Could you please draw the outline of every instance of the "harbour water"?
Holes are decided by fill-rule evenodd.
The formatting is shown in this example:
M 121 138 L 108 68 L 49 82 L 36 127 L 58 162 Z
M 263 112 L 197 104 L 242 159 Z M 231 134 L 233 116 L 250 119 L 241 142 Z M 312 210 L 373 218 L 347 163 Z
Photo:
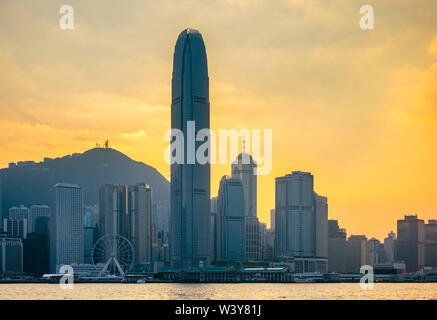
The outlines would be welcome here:
M 73 289 L 63 289 L 57 284 L 0 284 L 0 300 L 13 299 L 33 300 L 46 299 L 87 300 L 91 299 L 104 300 L 121 300 L 125 299 L 148 300 L 187 299 L 214 300 L 218 299 L 231 300 L 259 299 L 276 300 L 286 299 L 297 300 L 322 300 L 329 299 L 340 300 L 344 299 L 361 300 L 419 299 L 432 300 L 437 299 L 437 283 L 375 283 L 372 290 L 364 290 L 360 288 L 359 283 L 310 283 L 306 284 L 280 283 L 262 283 L 252 284 L 248 283 L 228 284 L 153 283 L 139 284 L 80 284 L 74 284 Z

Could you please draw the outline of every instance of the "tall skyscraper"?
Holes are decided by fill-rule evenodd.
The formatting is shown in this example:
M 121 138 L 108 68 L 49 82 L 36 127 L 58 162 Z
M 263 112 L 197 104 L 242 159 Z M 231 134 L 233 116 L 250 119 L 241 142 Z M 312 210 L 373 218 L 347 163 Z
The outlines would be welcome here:
M 148 184 L 141 183 L 131 186 L 105 184 L 100 189 L 100 224 L 101 236 L 106 235 L 120 235 L 128 239 L 133 245 L 135 252 L 135 265 L 151 264 L 152 260 L 152 225 L 153 221 L 152 202 L 152 190 Z
M 193 141 L 199 130 L 204 129 L 209 129 L 210 125 L 209 83 L 206 50 L 201 34 L 197 31 L 192 29 L 185 29 L 179 36 L 176 43 L 174 54 L 172 86 L 171 123 L 172 129 L 178 129 L 183 133 L 184 145 L 183 163 L 172 163 L 171 168 L 171 204 L 170 235 L 171 267 L 175 269 L 197 267 L 201 264 L 206 265 L 210 264 L 209 230 L 210 226 L 210 162 L 203 164 L 197 162 L 196 155 L 198 148 L 205 141 Z M 191 129 L 194 121 L 195 129 Z M 189 145 L 193 147 L 190 153 Z
M 384 247 L 385 257 L 385 262 L 389 263 L 393 263 L 395 261 L 396 245 L 396 234 L 392 231 L 391 231 L 384 240 L 383 249 Z
M 50 272 L 55 273 L 60 265 L 66 264 L 70 265 L 73 263 L 83 263 L 84 258 L 83 231 L 83 216 L 84 198 L 83 189 L 79 186 L 75 184 L 59 183 L 51 188 L 50 193 L 50 205 L 51 209 L 50 222 Z
M 415 272 L 423 269 L 425 261 L 425 231 L 424 220 L 418 219 L 417 215 L 406 215 L 404 220 L 397 220 L 397 232 L 398 236 L 397 243 L 397 259 L 405 262 L 406 272 Z
M 319 195 L 315 194 L 315 220 L 316 250 L 315 255 L 318 257 L 328 258 L 328 203 L 327 198 Z
M 275 209 L 271 209 L 270 212 L 270 230 L 274 231 L 275 227 Z
M 223 176 L 220 183 L 218 198 L 218 227 L 219 239 L 217 247 L 218 251 L 218 260 L 225 262 L 243 262 L 245 259 L 245 217 L 243 189 L 242 181 L 238 175 L 234 175 L 231 177 Z
M 243 152 L 236 157 L 231 166 L 231 173 L 239 175 L 243 185 L 245 206 L 245 217 L 257 217 L 257 177 L 256 172 L 257 164 L 251 155 Z
M 0 237 L 0 277 L 7 276 L 20 275 L 23 271 L 23 246 L 21 238 L 8 238 L 3 233 Z
M 276 222 L 275 230 L 276 234 L 275 241 L 275 255 L 278 257 L 314 257 L 316 253 L 315 216 L 315 207 L 313 183 L 313 174 L 306 172 L 295 171 L 283 177 L 276 178 L 276 189 L 275 193 L 276 201 L 276 205 L 275 209 L 276 215 Z
M 128 188 L 129 196 L 129 200 L 128 205 L 130 213 L 130 239 L 134 247 L 136 264 L 141 265 L 152 263 L 152 214 L 153 216 L 152 207 L 152 190 L 150 186 L 146 184 L 137 184 Z
M 428 220 L 428 224 L 425 224 L 425 265 L 428 267 L 437 267 L 437 220 Z
M 368 260 L 368 264 L 374 267 L 376 264 L 384 262 L 384 256 L 382 255 L 381 244 L 379 240 L 375 238 L 372 238 L 368 240 L 368 249 L 369 253 Z
M 369 254 L 368 243 L 367 239 L 365 235 L 352 235 L 348 238 L 347 247 L 347 272 L 352 273 L 358 273 L 363 265 L 369 265 Z
M 218 210 L 218 197 L 214 197 L 213 199 L 212 197 L 210 204 L 211 208 L 210 227 L 210 260 L 213 264 L 217 259 L 217 243 L 219 240 L 219 235 L 217 234 Z
M 337 220 L 329 220 L 328 223 L 328 272 L 339 272 L 344 273 L 347 269 L 347 235 L 345 229 L 340 228 Z
M 261 229 L 259 221 L 257 217 L 257 177 L 256 173 L 257 163 L 250 154 L 243 152 L 244 153 L 239 154 L 236 159 L 232 162 L 231 169 L 232 174 L 240 178 L 242 183 L 243 189 L 245 224 L 245 261 L 249 261 L 254 262 L 262 259 Z M 244 142 L 243 143 L 243 150 L 244 148 Z
M 310 172 L 294 171 L 290 174 L 276 178 L 275 193 L 275 256 L 278 258 L 294 258 L 296 262 L 296 270 L 316 270 L 322 272 L 327 271 L 328 241 L 328 211 L 327 198 L 317 195 L 314 191 L 314 177 Z M 306 265 L 310 265 L 315 266 L 307 268 Z
M 100 208 L 99 218 L 100 236 L 109 235 L 121 235 L 127 238 L 130 236 L 127 231 L 128 227 L 128 223 L 127 198 L 128 188 L 127 186 L 119 185 L 105 184 L 99 188 L 99 210 Z
M 31 233 L 35 232 L 35 220 L 40 217 L 49 217 L 50 215 L 50 207 L 46 205 L 34 205 L 30 207 L 30 208 L 28 224 L 28 232 Z

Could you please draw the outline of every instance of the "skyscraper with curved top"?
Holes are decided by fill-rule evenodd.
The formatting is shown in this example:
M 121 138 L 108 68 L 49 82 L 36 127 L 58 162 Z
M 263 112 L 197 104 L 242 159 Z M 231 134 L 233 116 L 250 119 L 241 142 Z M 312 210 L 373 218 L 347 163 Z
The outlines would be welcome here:
M 171 267 L 175 269 L 190 268 L 195 268 L 202 264 L 208 265 L 210 261 L 209 252 L 210 194 L 210 163 L 199 164 L 189 149 L 189 144 L 194 140 L 197 133 L 200 129 L 209 129 L 210 125 L 209 83 L 206 51 L 202 36 L 197 30 L 185 29 L 179 36 L 176 43 L 174 55 L 172 85 L 171 123 L 173 129 L 178 129 L 183 133 L 184 145 L 183 164 L 175 163 L 171 165 L 171 198 L 170 241 Z M 205 141 L 195 141 L 194 146 L 194 155 L 198 148 Z

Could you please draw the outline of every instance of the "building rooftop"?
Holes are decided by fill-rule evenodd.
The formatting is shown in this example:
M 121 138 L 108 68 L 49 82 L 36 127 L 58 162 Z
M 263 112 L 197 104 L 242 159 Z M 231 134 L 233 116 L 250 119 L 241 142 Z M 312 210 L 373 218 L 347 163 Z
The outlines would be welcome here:
M 74 188 L 81 189 L 81 187 L 79 185 L 70 183 L 59 183 L 55 184 L 52 188 Z

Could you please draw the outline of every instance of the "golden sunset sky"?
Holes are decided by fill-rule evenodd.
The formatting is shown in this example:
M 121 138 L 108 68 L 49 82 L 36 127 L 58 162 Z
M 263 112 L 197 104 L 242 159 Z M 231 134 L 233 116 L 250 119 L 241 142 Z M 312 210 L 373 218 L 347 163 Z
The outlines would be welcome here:
M 83 152 L 108 138 L 113 148 L 155 167 L 169 179 L 169 167 L 164 160 L 164 150 L 168 144 L 163 137 L 170 124 L 171 76 L 174 45 L 180 32 L 187 27 L 198 29 L 202 33 L 208 54 L 212 129 L 228 128 L 273 129 L 273 169 L 271 174 L 258 178 L 258 216 L 269 225 L 269 210 L 274 207 L 274 178 L 295 170 L 310 171 L 315 175 L 315 192 L 328 197 L 330 219 L 337 219 L 349 234 L 363 234 L 381 239 L 391 230 L 396 230 L 396 220 L 407 214 L 418 214 L 423 220 L 437 217 L 437 1 L 351 0 L 197 0 L 120 0 L 22 1 L 2 0 L 0 6 L 0 167 L 7 167 L 9 162 L 56 157 L 77 152 Z M 75 30 L 59 29 L 60 7 L 64 4 L 73 5 L 75 15 Z M 360 7 L 366 4 L 374 6 L 375 29 L 364 31 L 359 28 Z M 212 166 L 212 196 L 216 196 L 221 175 L 230 174 L 230 165 Z

